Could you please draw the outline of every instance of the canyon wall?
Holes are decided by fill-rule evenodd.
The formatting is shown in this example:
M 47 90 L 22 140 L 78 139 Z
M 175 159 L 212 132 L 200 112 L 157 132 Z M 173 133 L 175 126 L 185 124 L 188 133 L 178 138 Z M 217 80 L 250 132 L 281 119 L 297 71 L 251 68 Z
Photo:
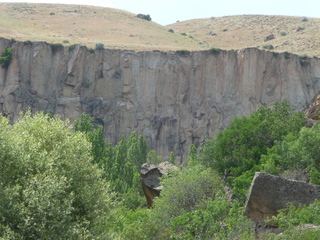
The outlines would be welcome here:
M 14 120 L 19 117 L 19 112 L 29 107 L 34 111 L 41 110 L 55 114 L 60 114 L 63 119 L 68 118 L 73 121 L 83 113 L 87 113 L 93 116 L 97 124 L 103 125 L 106 140 L 115 143 L 120 140 L 122 134 L 128 136 L 133 130 L 147 138 L 150 149 L 154 149 L 167 160 L 170 151 L 175 151 L 177 164 L 186 158 L 188 147 L 192 143 L 198 146 L 207 138 L 211 138 L 227 126 L 234 116 L 248 115 L 262 104 L 271 104 L 278 100 L 287 99 L 289 103 L 299 110 L 303 109 L 307 104 L 320 90 L 320 60 L 315 58 L 302 59 L 297 55 L 285 53 L 275 53 L 252 48 L 211 53 L 207 51 L 188 52 L 137 52 L 121 50 L 91 50 L 77 44 L 73 50 L 68 47 L 57 49 L 49 44 L 41 42 L 19 42 L 13 43 L 5 39 L 0 39 L 0 55 L 8 47 L 13 47 L 13 58 L 8 68 L 0 68 L 0 112 Z

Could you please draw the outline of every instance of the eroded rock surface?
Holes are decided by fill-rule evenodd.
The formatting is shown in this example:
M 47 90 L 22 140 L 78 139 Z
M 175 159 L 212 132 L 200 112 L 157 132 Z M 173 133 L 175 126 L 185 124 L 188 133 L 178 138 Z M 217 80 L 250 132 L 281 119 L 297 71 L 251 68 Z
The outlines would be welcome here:
M 186 160 L 187 153 L 190 143 L 198 146 L 207 138 L 213 137 L 220 131 L 226 128 L 234 116 L 248 115 L 262 104 L 272 104 L 278 100 L 287 99 L 289 103 L 301 111 L 320 89 L 320 59 L 306 59 L 302 64 L 298 55 L 263 51 L 253 48 L 216 52 L 202 51 L 192 52 L 187 56 L 182 56 L 174 52 L 139 52 L 105 49 L 92 51 L 78 44 L 74 49 L 67 47 L 56 50 L 49 44 L 41 42 L 17 42 L 12 44 L 10 40 L 0 39 L 0 55 L 8 47 L 13 46 L 13 58 L 8 69 L 0 68 L 0 112 L 14 120 L 18 118 L 20 112 L 30 107 L 32 111 L 43 111 L 58 114 L 73 121 L 83 113 L 87 113 L 93 116 L 97 123 L 103 125 L 105 137 L 108 142 L 117 143 L 123 133 L 127 138 L 133 130 L 146 137 L 149 147 L 168 160 L 171 150 L 175 153 L 176 161 L 180 163 Z
M 276 215 L 279 210 L 287 207 L 287 203 L 293 203 L 296 207 L 300 204 L 305 204 L 307 205 L 311 203 L 316 199 L 320 199 L 320 186 L 292 180 L 290 180 L 260 172 L 257 172 L 254 177 L 248 196 L 245 207 L 245 211 L 246 215 L 252 219 L 258 224 L 262 223 L 264 219 L 269 218 Z M 272 221 L 269 225 L 273 225 Z
M 161 185 L 160 184 L 160 177 L 164 175 L 167 175 L 170 170 L 177 169 L 177 167 L 167 161 L 165 161 L 157 165 L 146 163 L 142 165 L 140 173 L 141 173 L 140 178 L 142 187 L 147 200 L 147 207 L 149 208 L 152 206 L 154 198 L 159 196 L 163 186 Z

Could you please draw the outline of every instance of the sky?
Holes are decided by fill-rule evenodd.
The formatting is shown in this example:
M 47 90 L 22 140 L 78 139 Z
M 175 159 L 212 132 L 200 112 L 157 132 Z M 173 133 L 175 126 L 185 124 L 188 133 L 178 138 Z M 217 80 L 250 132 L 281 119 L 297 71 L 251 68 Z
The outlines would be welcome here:
M 154 22 L 162 25 L 166 25 L 180 21 L 202 18 L 219 17 L 224 16 L 250 14 L 277 15 L 296 16 L 300 16 L 320 18 L 320 0 L 262 0 L 180 0 L 20 0 L 19 2 L 48 3 L 78 4 L 99 6 L 106 7 L 110 7 L 125 10 L 136 14 L 140 13 L 149 14 Z M 16 2 L 11 0 L 0 0 L 0 2 Z

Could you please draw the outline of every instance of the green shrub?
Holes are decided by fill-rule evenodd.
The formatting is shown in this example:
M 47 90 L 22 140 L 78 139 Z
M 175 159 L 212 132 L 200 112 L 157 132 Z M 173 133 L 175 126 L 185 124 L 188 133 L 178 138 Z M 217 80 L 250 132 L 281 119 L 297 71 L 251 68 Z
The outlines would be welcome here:
M 219 49 L 221 48 L 211 48 L 210 50 L 209 48 L 209 53 L 214 54 L 218 53 L 223 50 Z
M 304 127 L 298 132 L 300 133 L 294 135 L 292 134 L 287 135 L 283 140 L 278 142 L 275 146 L 268 150 L 267 154 L 262 156 L 261 159 L 263 169 L 265 170 L 264 165 L 273 165 L 280 172 L 284 171 L 288 169 L 298 169 L 302 170 L 306 172 L 310 172 L 312 168 L 317 168 L 312 171 L 314 176 L 313 181 L 317 182 L 316 178 L 319 174 L 316 172 L 320 170 L 320 161 L 319 157 L 320 153 L 319 145 L 320 139 L 320 125 L 318 124 L 310 128 Z
M 69 40 L 65 39 L 64 41 L 63 39 L 63 43 L 69 43 Z
M 173 33 L 174 33 L 174 30 L 170 28 L 169 30 L 168 28 L 168 32 Z
M 224 32 L 228 31 L 228 29 L 223 29 L 223 33 Z
M 88 49 L 90 53 L 95 53 L 95 50 L 92 48 L 90 48 Z
M 176 53 L 181 56 L 187 56 L 191 54 L 191 52 L 187 50 L 177 50 Z
M 209 19 L 214 20 L 215 20 L 215 17 L 212 17 Z
M 0 201 L 0 239 L 6 236 L 3 228 L 18 239 L 89 239 L 103 237 L 104 233 L 99 231 L 97 227 L 108 221 L 107 217 L 113 208 L 112 195 L 109 191 L 108 184 L 102 179 L 101 172 L 96 165 L 92 164 L 91 146 L 82 133 L 74 132 L 67 121 L 63 121 L 57 116 L 53 117 L 42 113 L 32 114 L 28 112 L 20 116 L 20 120 L 10 126 L 8 118 L 0 117 Z
M 284 52 L 285 56 L 285 59 L 289 59 L 290 57 L 290 53 L 288 52 Z
M 104 43 L 98 42 L 95 44 L 95 48 L 96 50 L 100 50 L 104 49 Z
M 154 210 L 156 213 L 158 218 L 160 218 L 164 221 L 180 215 L 184 212 L 189 212 L 195 210 L 197 206 L 207 200 L 212 199 L 212 200 L 219 196 L 224 195 L 223 188 L 220 177 L 215 172 L 210 169 L 206 169 L 200 165 L 196 165 L 196 166 L 173 172 L 170 177 L 165 176 L 162 180 L 162 184 L 166 186 L 161 192 L 161 197 L 154 200 Z
M 60 50 L 63 49 L 63 45 L 60 43 L 52 43 L 48 45 L 52 46 L 51 47 L 53 53 L 55 53 Z
M 300 58 L 305 60 L 306 58 L 307 60 L 308 56 L 307 54 L 303 54 L 299 55 Z
M 73 44 L 69 46 L 69 50 L 72 51 L 76 48 L 76 44 Z
M 262 106 L 256 111 L 252 112 L 249 117 L 235 117 L 230 123 L 228 128 L 218 134 L 216 138 L 211 140 L 207 140 L 201 147 L 201 152 L 200 161 L 207 166 L 217 170 L 220 174 L 230 174 L 234 177 L 238 177 L 243 173 L 252 169 L 255 165 L 259 165 L 261 155 L 267 153 L 267 149 L 274 146 L 275 142 L 280 140 L 289 133 L 298 134 L 300 129 L 304 123 L 304 116 L 301 112 L 296 113 L 292 107 L 285 101 L 281 102 L 277 102 L 271 107 Z
M 9 66 L 12 59 L 12 48 L 6 48 L 2 55 L 2 57 L 0 59 L 0 64 L 2 64 L 2 68 L 6 68 L 6 70 Z
M 24 40 L 24 44 L 28 45 L 33 43 L 29 40 L 25 41 Z
M 279 30 L 279 34 L 282 36 L 286 36 L 287 35 L 286 31 L 281 30 L 280 32 Z
M 308 20 L 308 18 L 306 17 L 301 17 L 301 22 L 307 22 Z
M 185 33 L 179 33 L 183 36 L 187 36 L 187 34 Z
M 152 19 L 150 15 L 148 14 L 146 15 L 145 16 L 145 20 L 151 21 Z

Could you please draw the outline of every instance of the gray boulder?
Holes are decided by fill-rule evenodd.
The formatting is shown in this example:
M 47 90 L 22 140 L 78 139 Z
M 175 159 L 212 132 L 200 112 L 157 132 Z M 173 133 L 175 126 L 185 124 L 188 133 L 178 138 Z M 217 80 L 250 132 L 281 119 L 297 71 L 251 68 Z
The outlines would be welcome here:
M 274 34 L 270 34 L 272 35 L 268 35 L 268 36 L 264 38 L 264 41 L 269 41 L 275 39 L 275 38 Z
M 160 177 L 168 174 L 170 170 L 178 169 L 177 168 L 177 167 L 167 161 L 165 161 L 157 165 L 146 163 L 142 165 L 140 173 L 140 179 L 141 183 L 147 202 L 147 206 L 148 208 L 152 207 L 153 201 L 154 198 L 160 196 L 160 190 L 161 192 L 163 186 L 160 185 Z
M 257 172 L 254 177 L 249 192 L 245 206 L 245 212 L 247 216 L 253 220 L 258 224 L 262 223 L 264 219 L 269 218 L 276 215 L 280 209 L 286 208 L 290 202 L 296 206 L 300 204 L 305 204 L 307 205 L 315 201 L 315 199 L 320 199 L 320 186 L 292 180 L 290 180 L 260 172 Z M 271 226 L 275 226 L 272 220 L 269 225 Z

